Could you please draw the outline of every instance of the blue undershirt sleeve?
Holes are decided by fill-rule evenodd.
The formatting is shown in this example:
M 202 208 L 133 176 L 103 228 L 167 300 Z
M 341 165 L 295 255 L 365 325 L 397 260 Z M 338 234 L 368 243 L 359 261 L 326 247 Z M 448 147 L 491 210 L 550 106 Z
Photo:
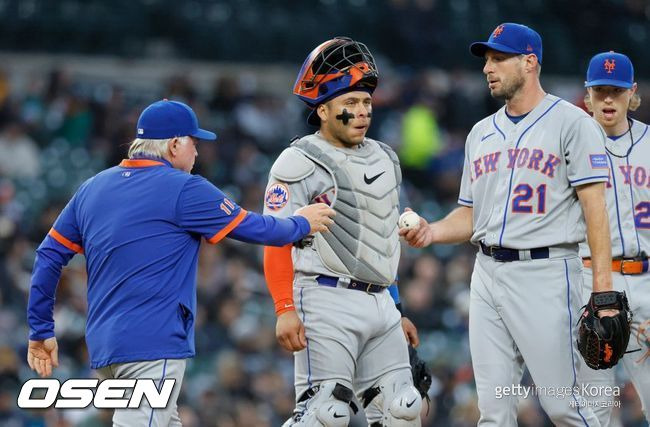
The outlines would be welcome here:
M 400 299 L 398 289 L 396 282 L 388 287 L 388 290 L 395 303 L 396 304 L 400 303 Z

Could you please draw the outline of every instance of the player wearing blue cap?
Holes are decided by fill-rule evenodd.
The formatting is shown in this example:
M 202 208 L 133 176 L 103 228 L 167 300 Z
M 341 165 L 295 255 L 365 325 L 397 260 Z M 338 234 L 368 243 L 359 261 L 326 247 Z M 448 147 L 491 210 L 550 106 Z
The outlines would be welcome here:
M 30 367 L 42 376 L 49 376 L 58 364 L 58 352 L 53 314 L 56 289 L 62 269 L 77 252 L 86 256 L 88 308 L 86 338 L 92 367 L 108 378 L 146 378 L 161 381 L 167 378 L 176 380 L 168 408 L 153 410 L 145 399 L 139 409 L 116 410 L 113 419 L 115 425 L 144 426 L 180 425 L 176 402 L 183 376 L 186 358 L 195 356 L 194 329 L 198 252 L 202 237 L 214 245 L 226 236 L 246 242 L 281 246 L 301 239 L 313 232 L 325 231 L 332 222 L 333 211 L 323 203 L 299 208 L 293 216 L 283 219 L 247 212 L 202 177 L 190 174 L 197 154 L 197 139 L 216 140 L 216 134 L 199 128 L 195 113 L 184 103 L 164 100 L 152 104 L 142 112 L 137 125 L 137 136 L 130 146 L 127 159 L 84 182 L 59 216 L 38 249 L 32 276 L 28 307 L 29 338 L 27 359 Z
M 641 353 L 628 354 L 621 362 L 638 392 L 646 419 L 650 422 L 650 279 L 648 272 L 648 254 L 650 250 L 650 133 L 647 125 L 629 117 L 628 113 L 637 109 L 641 101 L 636 92 L 637 86 L 634 80 L 634 69 L 631 61 L 626 55 L 614 52 L 604 52 L 596 55 L 591 59 L 587 70 L 585 104 L 607 135 L 605 145 L 610 174 L 606 192 L 612 240 L 612 271 L 614 290 L 627 292 L 633 314 L 632 335 L 628 347 L 630 351 L 641 349 Z M 613 390 L 615 383 L 614 370 L 595 370 L 583 365 L 580 370 L 580 377 L 583 382 L 600 390 Z M 611 393 L 602 393 L 596 396 L 589 396 L 595 411 L 602 425 L 609 425 L 615 396 Z M 592 274 L 589 246 L 581 243 L 580 251 L 585 267 L 584 271 L 585 287 L 591 282 Z
M 600 426 L 591 408 L 582 408 L 584 400 L 575 390 L 577 364 L 575 324 L 582 300 L 582 264 L 578 254 L 578 243 L 588 234 L 594 265 L 593 291 L 611 290 L 609 229 L 603 189 L 608 178 L 603 131 L 585 112 L 565 101 L 544 91 L 539 81 L 542 59 L 542 41 L 540 35 L 528 26 L 506 22 L 496 27 L 487 41 L 471 44 L 471 53 L 485 59 L 483 70 L 492 96 L 505 101 L 505 107 L 476 124 L 467 137 L 464 166 L 458 202 L 461 206 L 442 220 L 429 224 L 422 220 L 419 229 L 400 232 L 412 246 L 421 247 L 434 243 L 456 243 L 469 240 L 479 248 L 471 282 L 469 325 L 470 347 L 481 415 L 479 426 L 517 426 L 517 405 L 522 393 L 519 385 L 525 364 L 533 379 L 542 407 L 556 426 Z M 602 312 L 611 316 L 618 311 Z

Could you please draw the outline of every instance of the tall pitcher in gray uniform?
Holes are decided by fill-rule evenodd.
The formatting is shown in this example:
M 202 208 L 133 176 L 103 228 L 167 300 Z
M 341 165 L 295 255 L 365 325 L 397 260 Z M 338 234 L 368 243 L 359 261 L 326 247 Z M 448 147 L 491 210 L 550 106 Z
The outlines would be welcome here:
M 420 247 L 435 243 L 471 242 L 479 247 L 471 281 L 469 331 L 470 347 L 480 410 L 480 426 L 508 427 L 517 425 L 517 406 L 520 399 L 535 394 L 539 397 L 542 407 L 556 426 L 600 426 L 598 420 L 577 389 L 576 370 L 580 357 L 576 349 L 576 321 L 582 301 L 582 262 L 578 254 L 578 245 L 588 234 L 594 266 L 593 291 L 611 291 L 610 239 L 604 192 L 608 174 L 603 131 L 585 112 L 565 101 L 544 91 L 539 80 L 542 61 L 542 41 L 538 33 L 523 24 L 505 23 L 495 28 L 488 41 L 471 44 L 471 53 L 485 59 L 483 70 L 492 96 L 505 101 L 504 107 L 476 124 L 467 137 L 464 166 L 458 202 L 461 206 L 439 221 L 429 224 L 422 219 L 420 229 L 400 232 L 412 246 Z M 536 387 L 527 389 L 519 386 L 525 363 Z
M 646 419 L 650 424 L 650 275 L 648 271 L 650 248 L 650 134 L 648 125 L 628 117 L 628 112 L 636 110 L 642 101 L 637 94 L 632 61 L 625 55 L 614 52 L 603 52 L 592 57 L 587 71 L 585 103 L 607 135 L 605 146 L 611 176 L 606 186 L 606 194 L 612 241 L 612 273 L 614 290 L 627 292 L 633 316 L 631 327 L 632 335 L 627 349 L 634 352 L 623 357 L 622 363 L 640 398 Z M 593 407 L 603 425 L 610 425 L 612 410 L 621 387 L 615 383 L 614 370 L 594 370 L 583 364 L 580 369 L 580 377 L 585 385 L 584 389 L 598 391 L 589 397 L 589 405 Z M 588 287 L 592 281 L 591 256 L 588 244 L 582 243 L 579 248 L 584 264 L 584 286 Z
M 362 405 L 370 426 L 420 426 L 421 397 L 412 383 L 407 346 L 408 327 L 403 331 L 403 321 L 389 290 L 395 281 L 400 254 L 400 247 L 397 225 L 399 213 L 398 200 L 401 177 L 398 157 L 388 146 L 365 136 L 371 121 L 372 94 L 377 84 L 378 73 L 372 56 L 365 45 L 347 38 L 336 38 L 319 45 L 305 60 L 293 90 L 312 109 L 308 122 L 319 127 L 319 131 L 296 140 L 280 155 L 272 167 L 265 197 L 265 213 L 281 217 L 290 216 L 296 208 L 315 202 L 326 202 L 337 213 L 327 235 L 317 235 L 292 246 L 265 249 L 265 275 L 278 313 L 277 336 L 284 348 L 295 350 L 295 387 L 297 404 L 294 414 L 284 426 L 346 426 L 350 421 L 353 393 Z

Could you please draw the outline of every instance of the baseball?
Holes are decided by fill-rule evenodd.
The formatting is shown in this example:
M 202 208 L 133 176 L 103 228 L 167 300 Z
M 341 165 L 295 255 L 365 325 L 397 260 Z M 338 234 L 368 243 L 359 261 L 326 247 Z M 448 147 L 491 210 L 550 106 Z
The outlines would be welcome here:
M 413 229 L 418 227 L 420 222 L 420 218 L 418 214 L 413 211 L 406 211 L 401 214 L 398 221 L 398 225 L 400 229 Z

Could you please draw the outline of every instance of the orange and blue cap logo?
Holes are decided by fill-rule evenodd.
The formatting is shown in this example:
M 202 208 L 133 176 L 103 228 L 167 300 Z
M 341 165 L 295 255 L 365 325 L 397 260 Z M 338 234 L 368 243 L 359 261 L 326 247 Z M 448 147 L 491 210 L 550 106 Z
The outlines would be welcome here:
M 604 69 L 608 72 L 606 73 L 611 74 L 614 69 L 615 71 L 616 65 L 615 61 L 614 59 L 610 60 L 611 59 L 606 59 L 604 63 Z
M 504 25 L 499 25 L 493 32 L 492 36 L 495 38 L 499 36 L 502 33 L 504 29 Z
M 276 211 L 280 210 L 285 207 L 288 202 L 289 198 L 289 193 L 288 189 L 285 185 L 280 183 L 276 183 L 268 188 L 265 197 L 265 205 L 268 209 L 272 211 Z

